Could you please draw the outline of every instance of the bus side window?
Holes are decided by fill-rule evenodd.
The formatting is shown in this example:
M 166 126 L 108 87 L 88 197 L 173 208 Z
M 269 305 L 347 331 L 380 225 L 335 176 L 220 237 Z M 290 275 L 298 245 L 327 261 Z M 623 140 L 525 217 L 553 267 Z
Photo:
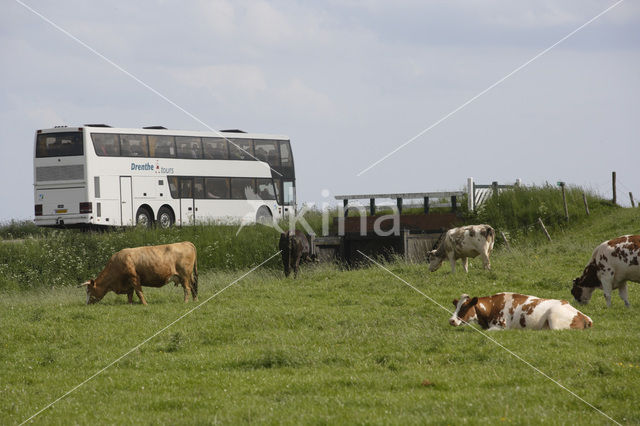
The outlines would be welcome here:
M 278 152 L 278 147 L 275 141 L 255 141 L 255 155 L 257 159 L 266 162 L 272 166 L 280 166 L 280 160 Z
M 161 158 L 172 158 L 176 157 L 176 151 L 174 137 L 172 136 L 157 136 L 151 135 L 148 137 L 149 141 L 149 150 L 152 157 Z
M 229 178 L 219 178 L 206 178 L 206 199 L 230 199 L 229 190 Z
M 280 149 L 280 158 L 281 166 L 286 167 L 293 167 L 293 160 L 291 155 L 291 151 L 289 141 L 279 141 Z
M 256 199 L 256 196 L 254 186 L 254 179 L 248 178 L 231 178 L 231 198 L 244 200 L 245 199 Z
M 120 149 L 117 134 L 91 134 L 91 136 L 96 154 L 99 156 L 120 156 Z
M 209 159 L 214 159 L 227 160 L 229 156 L 227 141 L 221 138 L 203 138 L 204 158 Z
M 257 181 L 257 192 L 260 199 L 265 200 L 275 200 L 276 196 L 272 179 L 258 178 Z
M 254 160 L 253 141 L 248 139 L 234 139 L 229 143 L 230 157 L 231 160 Z
M 120 135 L 120 148 L 121 156 L 140 157 L 148 157 L 148 152 L 147 137 L 144 135 Z
M 275 179 L 274 177 L 273 181 L 275 189 L 276 199 L 278 204 L 283 205 L 282 192 L 281 187 L 282 189 L 282 180 L 280 179 Z
M 204 193 L 204 178 L 202 177 L 196 177 L 194 178 L 193 191 L 193 198 L 198 199 L 203 199 L 205 198 Z
M 193 198 L 193 193 L 192 189 L 193 185 L 193 178 L 189 177 L 181 177 L 180 180 L 180 198 Z
M 195 159 L 202 158 L 202 143 L 200 138 L 194 137 L 176 137 L 177 153 L 178 158 Z
M 174 176 L 167 177 L 168 181 L 171 194 L 171 197 L 175 199 L 179 198 L 178 187 L 178 178 Z

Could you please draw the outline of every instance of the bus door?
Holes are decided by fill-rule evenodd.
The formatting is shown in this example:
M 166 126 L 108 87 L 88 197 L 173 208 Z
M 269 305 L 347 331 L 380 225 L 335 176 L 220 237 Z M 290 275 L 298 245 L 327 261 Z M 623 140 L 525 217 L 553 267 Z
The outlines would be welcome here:
M 179 181 L 180 198 L 181 222 L 182 225 L 193 225 L 195 222 L 195 201 L 193 195 L 193 177 L 181 177 Z
M 295 185 L 293 181 L 289 180 L 283 180 L 283 196 L 284 200 L 283 204 L 284 213 L 283 211 L 285 217 L 292 216 L 296 216 L 296 198 Z
M 121 226 L 132 225 L 133 223 L 133 213 L 132 190 L 132 178 L 129 176 L 120 176 L 120 200 L 121 222 Z

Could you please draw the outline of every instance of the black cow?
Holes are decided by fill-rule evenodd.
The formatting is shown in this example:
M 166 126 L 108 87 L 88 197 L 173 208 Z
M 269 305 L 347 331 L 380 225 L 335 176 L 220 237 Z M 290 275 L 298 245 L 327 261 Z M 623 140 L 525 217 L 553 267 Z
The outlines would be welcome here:
M 310 260 L 310 247 L 307 238 L 303 232 L 298 230 L 293 231 L 288 231 L 281 234 L 279 244 L 279 248 L 281 251 L 285 276 L 288 277 L 292 268 L 294 272 L 294 278 L 297 278 L 299 266 L 301 260 Z

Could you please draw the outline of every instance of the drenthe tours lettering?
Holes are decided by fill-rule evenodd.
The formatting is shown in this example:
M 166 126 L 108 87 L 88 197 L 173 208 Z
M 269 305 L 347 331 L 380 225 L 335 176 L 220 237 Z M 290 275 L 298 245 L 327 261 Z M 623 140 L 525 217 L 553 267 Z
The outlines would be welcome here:
M 174 168 L 169 168 L 161 167 L 158 165 L 154 165 L 148 162 L 144 163 L 133 163 L 132 161 L 130 169 L 132 171 L 155 171 L 156 173 L 169 174 L 174 174 Z

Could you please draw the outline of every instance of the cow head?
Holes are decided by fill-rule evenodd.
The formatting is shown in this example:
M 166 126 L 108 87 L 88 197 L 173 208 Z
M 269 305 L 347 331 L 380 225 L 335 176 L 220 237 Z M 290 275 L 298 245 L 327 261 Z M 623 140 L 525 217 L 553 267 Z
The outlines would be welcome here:
M 90 280 L 78 285 L 77 287 L 81 287 L 85 286 L 87 295 L 86 300 L 86 304 L 92 304 L 96 303 L 100 301 L 104 295 L 98 292 L 95 284 L 95 280 L 92 279 Z
M 573 285 L 571 292 L 577 302 L 581 304 L 588 304 L 594 290 L 602 287 L 602 285 L 598 275 L 598 267 L 593 259 L 585 268 L 581 276 L 573 280 Z
M 477 315 L 475 307 L 478 301 L 478 297 L 470 298 L 467 294 L 463 294 L 459 300 L 454 298 L 453 303 L 456 308 L 454 313 L 449 320 L 450 325 L 455 326 L 459 326 L 463 324 L 467 324 L 472 322 L 477 321 Z
M 437 250 L 432 250 L 427 253 L 426 259 L 429 264 L 429 269 L 432 273 L 439 269 L 443 262 L 444 258 L 445 257 L 442 257 L 437 254 Z
M 573 286 L 571 290 L 571 293 L 576 301 L 581 304 L 585 305 L 589 302 L 593 292 L 597 287 L 583 286 L 578 283 L 580 278 L 576 278 L 573 282 Z

